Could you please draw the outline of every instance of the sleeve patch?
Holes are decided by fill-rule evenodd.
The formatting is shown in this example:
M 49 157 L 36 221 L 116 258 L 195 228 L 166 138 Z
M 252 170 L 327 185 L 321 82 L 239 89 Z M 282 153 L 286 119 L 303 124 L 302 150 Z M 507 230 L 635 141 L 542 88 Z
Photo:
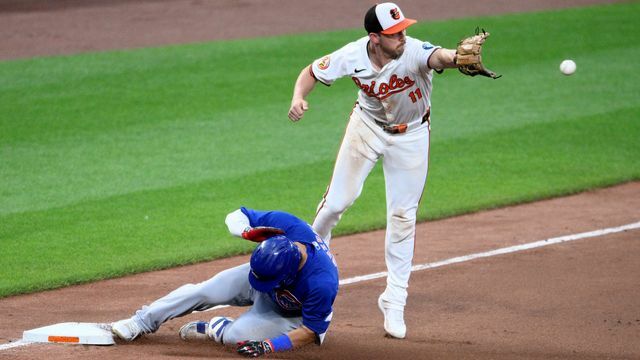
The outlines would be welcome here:
M 422 48 L 425 50 L 430 50 L 430 49 L 434 48 L 434 44 L 433 46 L 432 44 L 428 42 L 424 42 L 422 45 Z
M 318 64 L 318 68 L 321 70 L 325 70 L 329 67 L 330 63 L 330 56 L 328 55 L 326 56 L 325 56 L 320 60 Z

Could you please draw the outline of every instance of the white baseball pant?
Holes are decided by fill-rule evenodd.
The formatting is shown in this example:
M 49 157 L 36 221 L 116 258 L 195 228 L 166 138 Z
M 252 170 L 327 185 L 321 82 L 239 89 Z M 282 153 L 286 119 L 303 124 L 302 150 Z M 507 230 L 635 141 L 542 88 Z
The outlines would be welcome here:
M 407 292 L 414 250 L 416 214 L 425 185 L 428 169 L 430 129 L 428 121 L 414 129 L 402 134 L 389 134 L 371 120 L 363 118 L 358 111 L 353 111 L 350 118 L 336 161 L 332 178 L 326 193 L 319 205 L 313 228 L 323 239 L 326 243 L 330 244 L 332 229 L 336 226 L 342 215 L 355 201 L 361 193 L 364 182 L 376 163 L 381 157 L 385 181 L 387 208 L 387 223 L 385 241 L 385 260 L 388 271 L 387 284 L 383 297 L 389 308 L 403 309 L 406 304 Z

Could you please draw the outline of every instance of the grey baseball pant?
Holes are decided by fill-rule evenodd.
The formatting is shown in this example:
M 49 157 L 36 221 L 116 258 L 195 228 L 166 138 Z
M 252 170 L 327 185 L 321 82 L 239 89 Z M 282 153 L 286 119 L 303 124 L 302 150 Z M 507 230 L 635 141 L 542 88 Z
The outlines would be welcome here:
M 242 265 L 222 271 L 210 279 L 197 284 L 186 284 L 148 305 L 144 306 L 136 312 L 133 318 L 142 328 L 147 333 L 155 332 L 166 321 L 189 314 L 195 311 L 203 311 L 219 305 L 244 306 L 251 306 L 251 308 L 225 327 L 223 335 L 225 344 L 234 345 L 238 342 L 246 340 L 261 340 L 278 336 L 300 327 L 302 323 L 302 316 L 288 317 L 279 312 L 279 308 L 267 294 L 256 291 L 250 285 L 247 277 L 251 266 L 247 263 Z

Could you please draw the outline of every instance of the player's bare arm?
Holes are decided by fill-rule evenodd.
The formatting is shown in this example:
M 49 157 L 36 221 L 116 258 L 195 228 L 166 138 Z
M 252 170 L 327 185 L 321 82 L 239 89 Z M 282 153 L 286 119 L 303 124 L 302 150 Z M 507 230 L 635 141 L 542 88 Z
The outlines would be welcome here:
M 299 75 L 295 84 L 290 109 L 288 115 L 291 121 L 296 121 L 300 120 L 308 109 L 308 103 L 305 99 L 308 94 L 313 90 L 316 80 L 311 74 L 309 65 L 302 70 Z
M 237 352 L 242 355 L 253 358 L 275 352 L 287 351 L 302 346 L 315 342 L 316 334 L 311 330 L 307 328 L 304 325 L 300 327 L 276 338 L 264 340 L 265 341 L 255 341 L 253 340 L 240 342 L 237 346 Z
M 288 335 L 294 348 L 306 345 L 315 342 L 316 336 L 315 332 L 314 332 L 303 325 L 303 326 L 289 332 Z
M 453 68 L 457 67 L 455 60 L 456 50 L 441 48 L 434 51 L 434 52 L 429 59 L 428 66 L 432 69 L 437 69 L 439 70 L 447 68 Z

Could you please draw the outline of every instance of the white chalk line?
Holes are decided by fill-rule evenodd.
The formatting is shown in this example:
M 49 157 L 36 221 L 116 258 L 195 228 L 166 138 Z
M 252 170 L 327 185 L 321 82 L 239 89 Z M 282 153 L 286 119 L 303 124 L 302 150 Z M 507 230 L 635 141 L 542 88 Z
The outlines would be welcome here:
M 14 342 L 12 342 L 5 344 L 0 345 L 0 351 L 18 347 L 25 346 L 32 344 L 33 344 L 33 342 L 27 341 L 25 341 L 21 339 Z
M 542 247 L 560 243 L 601 236 L 640 228 L 640 222 L 630 224 L 587 232 L 546 239 L 529 243 L 501 248 L 489 251 L 456 257 L 440 261 L 412 266 L 412 272 L 444 266 L 468 261 L 476 259 L 494 256 Z M 344 285 L 381 278 L 388 276 L 386 271 L 377 273 L 354 277 L 341 280 L 339 285 Z
M 587 232 L 557 237 L 519 245 L 511 246 L 483 252 L 461 256 L 435 262 L 416 265 L 412 266 L 411 272 L 440 267 L 453 264 L 460 263 L 476 259 L 500 255 L 547 246 L 555 244 L 596 237 L 632 230 L 640 228 L 640 222 L 639 222 Z M 339 281 L 340 286 L 387 277 L 387 272 L 376 273 L 348 278 Z M 0 345 L 0 351 L 22 346 L 33 344 L 33 342 L 18 340 L 17 341 Z M 204 311 L 212 311 L 218 309 L 229 307 L 229 305 L 219 305 Z

